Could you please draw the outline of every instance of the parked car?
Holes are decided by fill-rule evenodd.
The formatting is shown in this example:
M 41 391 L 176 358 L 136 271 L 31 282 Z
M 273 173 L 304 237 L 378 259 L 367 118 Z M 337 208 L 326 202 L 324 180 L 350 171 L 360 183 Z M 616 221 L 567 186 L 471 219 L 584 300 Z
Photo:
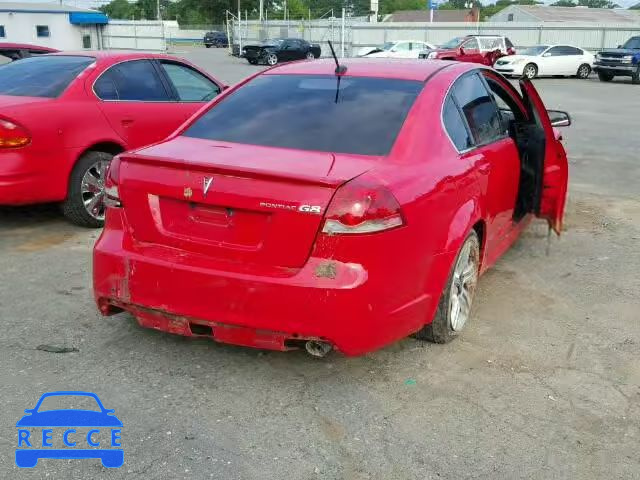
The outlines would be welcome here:
M 25 59 L 0 66 L 0 205 L 18 205 L 61 201 L 66 216 L 77 225 L 101 227 L 104 217 L 103 192 L 104 175 L 111 158 L 122 151 L 143 146 L 163 139 L 224 88 L 220 82 L 184 60 L 165 55 L 100 51 L 44 55 Z
M 492 66 L 498 58 L 508 55 L 512 55 L 516 53 L 513 43 L 508 38 L 503 36 L 483 35 L 467 35 L 469 36 L 457 37 L 444 44 L 435 50 L 427 51 L 421 53 L 419 58 L 430 59 L 452 60 L 483 64 L 488 66 Z
M 216 48 L 225 47 L 229 46 L 227 35 L 223 32 L 217 31 L 212 31 L 206 33 L 204 37 L 203 42 L 206 48 L 211 48 L 212 46 Z
M 583 79 L 589 78 L 594 60 L 594 55 L 587 51 L 579 48 L 567 45 L 538 45 L 524 50 L 516 55 L 500 58 L 494 63 L 494 68 L 502 74 L 510 76 L 525 76 L 530 79 L 542 76 L 573 76 Z
M 163 142 L 115 157 L 107 179 L 108 206 L 105 227 L 94 249 L 94 294 L 100 311 L 106 315 L 126 310 L 134 314 L 141 325 L 177 334 L 206 336 L 220 342 L 279 350 L 304 347 L 313 355 L 322 355 L 332 347 L 349 356 L 372 351 L 415 332 L 418 338 L 444 343 L 458 336 L 468 320 L 479 274 L 494 264 L 535 216 L 546 219 L 556 232 L 561 232 L 567 185 L 567 156 L 554 127 L 571 123 L 566 112 L 548 112 L 530 80 L 521 80 L 521 93 L 496 71 L 472 64 L 435 61 L 405 62 L 361 58 L 351 59 L 338 70 L 333 59 L 291 64 L 265 70 L 227 91 Z
M 311 44 L 305 40 L 293 38 L 267 39 L 258 45 L 248 45 L 243 47 L 243 56 L 247 59 L 250 64 L 266 64 L 272 66 L 280 62 L 284 62 L 305 59 L 315 59 L 320 57 L 321 53 L 321 47 L 317 44 Z
M 596 55 L 594 69 L 598 75 L 600 81 L 607 82 L 611 81 L 614 77 L 619 76 L 631 77 L 633 84 L 640 84 L 640 35 L 629 39 L 624 45 L 620 45 L 618 49 L 608 49 L 603 51 Z
M 28 44 L 6 43 L 0 43 L 0 55 L 8 58 L 12 61 L 37 55 L 59 52 L 57 50 L 52 48 Z
M 365 47 L 358 52 L 358 56 L 365 56 L 373 58 L 418 58 L 421 52 L 427 50 L 435 49 L 436 47 L 432 44 L 422 41 L 411 40 L 409 41 L 403 41 L 387 42 L 383 45 L 378 47 Z

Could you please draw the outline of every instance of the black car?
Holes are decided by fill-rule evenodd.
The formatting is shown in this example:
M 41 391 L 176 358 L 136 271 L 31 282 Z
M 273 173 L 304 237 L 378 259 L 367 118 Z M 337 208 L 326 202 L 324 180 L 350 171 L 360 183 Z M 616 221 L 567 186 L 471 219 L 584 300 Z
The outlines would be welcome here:
M 616 76 L 624 76 L 631 77 L 634 84 L 640 84 L 640 37 L 632 37 L 623 45 L 616 49 L 611 49 L 605 50 L 597 54 L 593 69 L 598 75 L 600 80 L 606 82 L 610 81 Z
M 204 37 L 203 42 L 206 48 L 214 47 L 218 48 L 223 47 L 228 47 L 228 40 L 227 36 L 224 32 L 216 31 L 212 31 L 206 33 Z
M 269 39 L 264 41 L 259 45 L 248 45 L 243 47 L 242 55 L 247 59 L 249 63 L 254 65 L 262 63 L 272 66 L 280 62 L 291 61 L 305 59 L 312 59 L 319 58 L 321 54 L 321 47 L 317 44 L 311 44 L 305 40 L 292 38 L 285 38 L 283 39 Z

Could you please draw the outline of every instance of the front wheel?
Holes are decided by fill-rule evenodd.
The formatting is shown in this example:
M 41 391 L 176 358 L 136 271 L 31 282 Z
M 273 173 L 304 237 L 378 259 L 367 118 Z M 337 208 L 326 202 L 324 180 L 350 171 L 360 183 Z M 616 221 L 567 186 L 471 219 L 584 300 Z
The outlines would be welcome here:
M 307 60 L 314 60 L 315 58 L 315 54 L 314 56 L 313 52 L 307 52 L 306 57 Z
M 590 65 L 586 64 L 582 64 L 578 69 L 576 74 L 577 78 L 582 79 L 587 79 L 591 73 L 591 69 Z
M 104 225 L 105 210 L 104 197 L 104 184 L 107 170 L 113 156 L 105 152 L 91 151 L 83 155 L 77 162 L 72 171 L 69 181 L 67 198 L 62 205 L 64 215 L 74 224 L 85 227 L 98 228 Z
M 608 72 L 604 72 L 600 71 L 598 73 L 598 77 L 600 81 L 605 82 L 609 82 L 613 80 L 614 76 L 614 75 Z
M 533 79 L 537 76 L 538 72 L 538 69 L 536 65 L 532 63 L 530 63 L 525 66 L 523 70 L 523 76 L 527 78 L 528 79 Z
M 266 63 L 270 66 L 274 66 L 278 63 L 278 59 L 276 54 L 275 54 L 272 53 L 267 56 Z
M 416 333 L 416 338 L 437 343 L 447 343 L 457 337 L 468 322 L 479 275 L 480 257 L 480 246 L 478 237 L 475 231 L 472 231 L 465 240 L 455 260 L 446 285 L 441 297 L 436 313 L 432 322 Z

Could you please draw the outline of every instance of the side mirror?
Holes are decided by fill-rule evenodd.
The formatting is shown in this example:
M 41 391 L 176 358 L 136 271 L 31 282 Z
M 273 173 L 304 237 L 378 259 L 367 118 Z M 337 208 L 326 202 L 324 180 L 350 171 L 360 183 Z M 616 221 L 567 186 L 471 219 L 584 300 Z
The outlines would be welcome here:
M 460 55 L 464 55 L 465 53 L 465 51 L 463 47 L 460 47 L 459 49 L 459 53 Z
M 547 110 L 552 126 L 557 127 L 563 127 L 570 126 L 572 123 L 571 118 L 568 112 L 555 110 Z
M 622 45 L 618 45 L 617 47 L 618 49 L 622 49 L 624 47 Z
M 223 91 L 228 89 L 231 87 L 228 85 L 223 85 L 222 88 Z
M 32 409 L 25 409 L 24 412 L 28 414 L 30 414 L 34 412 L 34 410 Z
M 545 53 L 541 56 L 545 57 L 549 57 L 552 55 L 549 53 Z
M 392 52 L 397 52 L 397 49 L 395 48 L 393 48 L 389 51 Z

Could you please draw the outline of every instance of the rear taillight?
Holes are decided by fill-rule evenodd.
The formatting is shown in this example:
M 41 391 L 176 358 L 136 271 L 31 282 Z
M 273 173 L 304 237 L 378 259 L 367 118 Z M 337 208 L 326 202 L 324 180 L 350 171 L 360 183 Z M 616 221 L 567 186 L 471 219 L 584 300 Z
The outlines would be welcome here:
M 404 221 L 399 203 L 388 188 L 364 179 L 357 178 L 339 188 L 335 194 L 325 214 L 325 221 L 322 232 L 326 234 L 363 234 L 384 231 L 404 225 Z
M 121 207 L 121 202 L 120 202 L 118 186 L 119 182 L 120 164 L 120 158 L 116 156 L 111 161 L 106 174 L 105 185 L 105 193 L 104 202 L 105 206 L 113 208 Z
M 31 138 L 29 132 L 22 126 L 14 122 L 4 119 L 0 119 L 0 148 L 17 148 L 25 146 L 31 142 Z

